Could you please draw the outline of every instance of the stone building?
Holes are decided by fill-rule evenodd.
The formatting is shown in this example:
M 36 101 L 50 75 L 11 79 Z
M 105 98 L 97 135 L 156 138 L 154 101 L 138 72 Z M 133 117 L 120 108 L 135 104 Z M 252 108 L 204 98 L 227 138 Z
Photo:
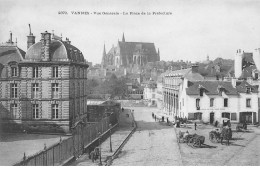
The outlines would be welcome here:
M 207 123 L 214 124 L 217 120 L 220 124 L 222 118 L 226 118 L 230 119 L 231 123 L 235 123 L 247 121 L 247 123 L 254 124 L 258 121 L 258 96 L 257 98 L 258 92 L 257 86 L 253 86 L 244 81 L 244 82 L 238 84 L 234 78 L 232 82 L 226 81 L 214 81 L 210 80 L 198 81 L 190 81 L 185 78 L 180 87 L 179 104 L 178 110 L 179 112 L 179 117 L 183 118 L 187 118 L 189 120 L 198 120 Z
M 163 110 L 165 111 L 169 118 L 169 120 L 174 120 L 175 118 L 180 116 L 179 107 L 179 98 L 180 86 L 183 81 L 184 78 L 188 79 L 191 81 L 204 80 L 203 76 L 198 73 L 198 66 L 193 64 L 192 68 L 177 70 L 176 71 L 170 70 L 166 71 L 163 75 L 163 82 L 162 86 L 163 92 Z
M 81 51 L 72 45 L 70 41 L 66 37 L 66 42 L 56 35 L 46 32 L 42 33 L 40 42 L 35 43 L 35 36 L 30 32 L 27 42 L 28 49 L 26 53 L 13 44 L 12 39 L 7 43 L 0 47 L 1 63 L 2 68 L 0 82 L 1 107 L 0 112 L 4 128 L 11 130 L 23 130 L 35 132 L 68 133 L 80 122 L 86 122 L 87 112 L 87 97 L 86 90 L 87 70 L 88 66 Z
M 104 48 L 101 66 L 105 69 L 110 66 L 110 67 L 113 66 L 115 70 L 121 70 L 120 68 L 124 69 L 125 68 L 131 68 L 126 70 L 130 71 L 128 72 L 135 73 L 140 73 L 140 67 L 144 66 L 149 62 L 153 62 L 160 61 L 160 53 L 158 48 L 158 52 L 157 53 L 155 47 L 154 43 L 134 42 L 127 42 L 126 43 L 125 38 L 123 33 L 122 41 L 118 41 L 116 48 L 114 45 L 111 49 L 110 49 L 108 53 L 106 53 L 105 45 Z M 139 72 L 135 72 L 133 71 L 138 71 L 139 69 Z

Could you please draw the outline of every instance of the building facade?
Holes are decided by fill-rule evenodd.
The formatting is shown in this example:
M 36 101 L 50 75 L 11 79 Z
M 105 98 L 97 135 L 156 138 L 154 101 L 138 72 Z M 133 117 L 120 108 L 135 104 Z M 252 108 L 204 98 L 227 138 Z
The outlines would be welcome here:
M 179 114 L 181 118 L 186 118 L 189 120 L 199 120 L 203 122 L 212 124 L 216 122 L 216 121 L 221 122 L 221 118 L 226 118 L 230 119 L 231 123 L 235 123 L 247 121 L 247 123 L 254 124 L 258 121 L 258 90 L 257 86 L 253 86 L 247 83 L 248 82 L 237 83 L 235 79 L 231 82 L 227 81 L 192 81 L 184 80 L 188 82 L 182 84 L 180 92 L 179 110 Z
M 130 73 L 138 73 L 135 68 L 141 68 L 139 67 L 144 66 L 149 62 L 153 62 L 160 61 L 160 53 L 158 48 L 158 52 L 157 53 L 155 47 L 154 43 L 134 42 L 126 42 L 125 38 L 123 33 L 122 41 L 118 41 L 116 48 L 114 45 L 111 49 L 110 49 L 108 53 L 106 53 L 105 45 L 104 48 L 101 66 L 105 69 L 110 66 L 110 67 L 113 66 L 115 70 L 120 70 L 120 68 L 131 68 L 131 70 L 127 70 L 132 72 Z
M 179 98 L 180 94 L 179 94 L 181 89 L 180 87 L 183 82 L 184 84 L 184 78 L 195 81 L 197 80 L 201 80 L 205 79 L 198 73 L 198 66 L 193 64 L 192 68 L 178 70 L 174 71 L 170 70 L 166 71 L 163 75 L 163 111 L 169 116 L 169 120 L 174 120 L 178 117 L 180 116 L 179 109 Z
M 79 122 L 86 122 L 87 112 L 87 95 L 86 90 L 87 70 L 88 66 L 81 51 L 72 45 L 68 38 L 64 42 L 62 39 L 46 31 L 47 32 L 42 33 L 40 42 L 35 43 L 35 36 L 30 32 L 27 43 L 28 47 L 27 51 L 23 58 L 18 62 L 9 61 L 10 68 L 9 69 L 8 80 L 1 78 L 1 89 L 6 91 L 5 93 L 1 92 L 1 116 L 4 117 L 2 121 L 6 127 L 10 125 L 9 129 L 17 128 L 17 129 L 35 132 L 69 133 Z M 8 58 L 8 55 L 5 55 L 1 52 L 3 56 Z
M 148 101 L 148 105 L 151 106 L 156 106 L 157 100 L 156 96 L 157 92 L 157 85 L 155 81 L 151 80 L 147 82 L 144 86 L 144 91 L 143 96 L 144 94 L 144 100 L 147 100 Z

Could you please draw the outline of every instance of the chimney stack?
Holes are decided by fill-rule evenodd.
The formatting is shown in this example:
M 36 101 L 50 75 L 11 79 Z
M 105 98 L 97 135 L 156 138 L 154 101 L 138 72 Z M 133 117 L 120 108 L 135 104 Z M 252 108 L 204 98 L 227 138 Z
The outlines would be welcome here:
M 49 33 L 46 31 L 43 33 L 41 33 L 41 50 L 42 60 L 45 61 L 49 61 L 50 59 L 50 53 L 49 55 L 50 49 L 51 37 L 51 33 Z
M 198 73 L 198 66 L 199 65 L 195 64 L 193 65 L 192 66 L 192 70 L 191 68 L 192 72 L 193 73 Z
M 33 33 L 32 35 L 30 24 L 29 25 L 29 35 L 27 37 L 27 49 L 29 49 L 31 45 L 32 46 L 34 43 L 35 45 L 35 36 L 33 36 Z
M 12 38 L 12 32 L 10 32 L 10 43 L 13 43 Z

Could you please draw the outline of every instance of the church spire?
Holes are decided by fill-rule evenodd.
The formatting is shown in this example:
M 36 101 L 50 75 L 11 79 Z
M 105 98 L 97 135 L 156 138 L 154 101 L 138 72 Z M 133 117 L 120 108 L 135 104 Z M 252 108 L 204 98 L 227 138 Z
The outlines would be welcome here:
M 125 42 L 125 39 L 124 34 L 123 32 L 122 42 Z
M 103 53 L 102 60 L 102 64 L 101 62 L 102 67 L 106 64 L 105 61 L 106 57 L 106 53 L 105 44 L 104 45 Z

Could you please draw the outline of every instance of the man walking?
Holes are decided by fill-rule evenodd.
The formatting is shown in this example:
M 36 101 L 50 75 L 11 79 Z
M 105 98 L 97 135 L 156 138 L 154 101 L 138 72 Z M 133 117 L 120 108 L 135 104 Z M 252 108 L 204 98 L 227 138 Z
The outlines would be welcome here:
M 194 125 L 195 127 L 195 131 L 197 126 L 197 125 L 196 121 Z

